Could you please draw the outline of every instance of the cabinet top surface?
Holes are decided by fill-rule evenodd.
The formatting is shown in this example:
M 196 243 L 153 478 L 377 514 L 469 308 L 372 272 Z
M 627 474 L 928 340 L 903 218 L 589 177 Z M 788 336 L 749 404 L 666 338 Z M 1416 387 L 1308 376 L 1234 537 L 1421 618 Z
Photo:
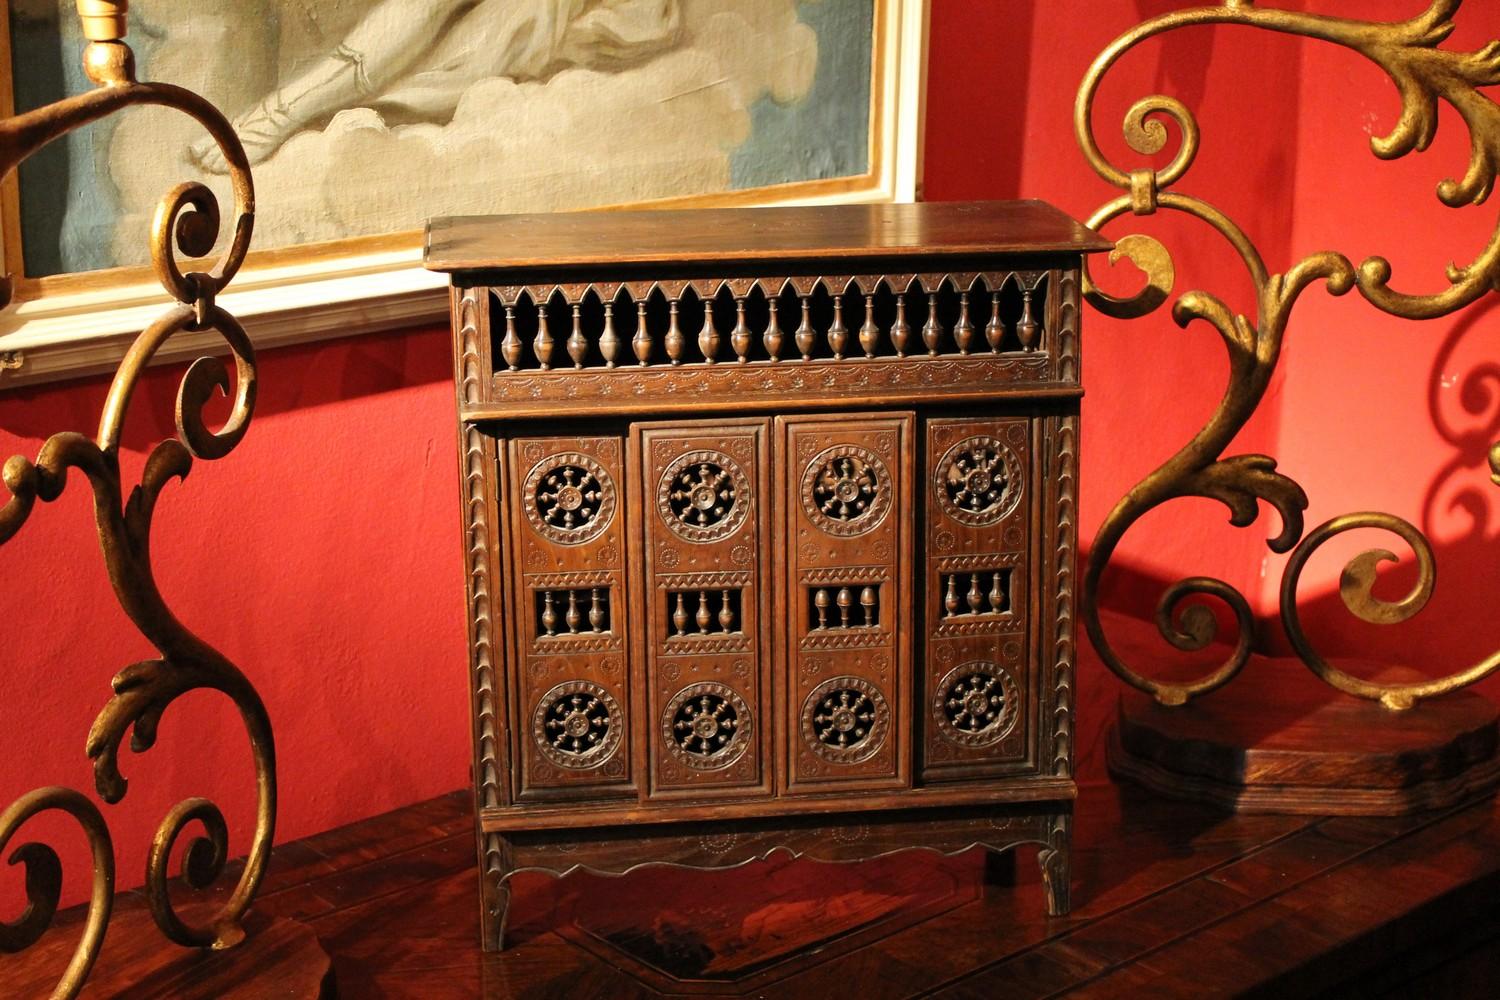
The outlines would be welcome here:
M 1029 253 L 1089 253 L 1111 249 L 1112 243 L 1047 203 L 1032 201 L 1009 201 L 647 211 L 617 211 L 434 218 L 428 223 L 425 260 L 427 268 L 444 272 L 587 269 L 626 264 L 634 266 L 711 264 L 719 262 L 803 261 Z

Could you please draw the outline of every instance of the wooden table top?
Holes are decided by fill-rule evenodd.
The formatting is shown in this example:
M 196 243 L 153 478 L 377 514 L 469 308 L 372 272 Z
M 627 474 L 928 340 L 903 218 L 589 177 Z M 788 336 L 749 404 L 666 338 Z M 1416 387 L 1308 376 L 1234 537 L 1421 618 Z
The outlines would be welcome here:
M 619 265 L 658 266 L 693 264 L 921 258 L 939 254 L 967 256 L 1049 252 L 1085 253 L 1109 250 L 1113 244 L 1048 204 L 1036 200 L 956 203 L 882 204 L 656 211 L 616 211 L 435 218 L 427 225 L 426 267 L 445 272 L 585 269 Z

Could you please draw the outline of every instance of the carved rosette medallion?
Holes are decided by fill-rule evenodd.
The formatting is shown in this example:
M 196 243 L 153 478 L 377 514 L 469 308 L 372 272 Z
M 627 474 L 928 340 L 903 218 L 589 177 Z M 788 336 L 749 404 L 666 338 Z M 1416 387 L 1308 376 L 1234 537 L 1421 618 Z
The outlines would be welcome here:
M 945 738 L 964 747 L 984 747 L 999 742 L 1011 732 L 1019 717 L 1020 698 L 1017 686 L 1010 672 L 998 665 L 987 661 L 971 661 L 959 665 L 947 673 L 937 687 L 932 706 L 934 722 Z
M 842 536 L 856 536 L 872 530 L 882 522 L 892 503 L 891 479 L 882 461 L 872 451 L 853 445 L 843 445 L 824 450 L 810 461 L 803 477 L 801 495 L 804 508 L 811 522 L 827 533 Z
M 657 504 L 661 516 L 672 532 L 688 541 L 698 543 L 714 542 L 729 537 L 744 523 L 752 501 L 750 482 L 737 462 L 718 451 L 700 450 L 679 455 L 665 471 L 658 485 Z
M 830 678 L 816 687 L 805 700 L 802 712 L 801 727 L 804 739 L 809 749 L 824 760 L 838 764 L 853 764 L 866 760 L 879 750 L 884 743 L 889 727 L 889 712 L 885 698 L 877 686 L 861 678 L 850 676 Z
M 533 738 L 548 760 L 563 768 L 577 770 L 595 768 L 611 758 L 621 743 L 623 732 L 623 715 L 615 698 L 599 685 L 585 681 L 569 681 L 554 687 L 541 697 L 533 714 Z
M 686 687 L 671 700 L 664 710 L 661 723 L 663 741 L 674 759 L 690 768 L 701 770 L 717 770 L 730 766 L 743 755 L 751 740 L 753 722 L 750 710 L 741 697 L 729 686 L 716 682 L 700 682 Z
M 994 524 L 1012 512 L 1020 501 L 1022 472 L 1020 459 L 1009 446 L 991 436 L 976 436 L 955 444 L 944 455 L 938 465 L 934 492 L 944 512 L 953 519 L 968 526 L 979 527 Z
M 561 545 L 576 545 L 592 540 L 607 528 L 613 517 L 617 501 L 615 488 L 607 471 L 591 457 L 580 453 L 563 453 L 550 456 L 535 464 L 526 477 L 523 488 L 525 513 L 533 528 L 543 537 Z

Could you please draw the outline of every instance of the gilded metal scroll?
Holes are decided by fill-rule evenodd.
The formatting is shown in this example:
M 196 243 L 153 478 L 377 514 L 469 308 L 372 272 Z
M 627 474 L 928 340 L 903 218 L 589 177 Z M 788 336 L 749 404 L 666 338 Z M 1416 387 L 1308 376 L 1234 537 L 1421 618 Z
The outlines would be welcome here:
M 72 432 L 57 433 L 44 444 L 36 460 L 13 456 L 3 466 L 3 481 L 11 496 L 0 510 L 0 545 L 14 537 L 37 506 L 60 497 L 72 469 L 84 474 L 93 490 L 96 523 L 108 574 L 122 608 L 161 656 L 125 667 L 112 681 L 114 693 L 88 734 L 86 751 L 94 763 L 96 790 L 107 803 L 120 802 L 128 787 L 117 763 L 120 746 L 129 730 L 133 752 L 152 747 L 163 712 L 185 692 L 216 689 L 235 702 L 247 729 L 257 774 L 256 824 L 244 869 L 227 901 L 202 923 L 189 924 L 177 914 L 167 893 L 168 865 L 173 846 L 192 826 L 202 827 L 184 854 L 183 873 L 190 886 L 205 887 L 222 874 L 227 858 L 227 825 L 218 807 L 204 799 L 188 799 L 171 810 L 158 827 L 149 858 L 145 893 L 162 933 L 181 946 L 229 948 L 244 938 L 241 924 L 269 861 L 276 813 L 276 768 L 271 724 L 257 692 L 240 670 L 176 619 L 155 583 L 150 557 L 151 522 L 158 498 L 169 482 L 187 477 L 195 461 L 220 459 L 231 452 L 247 431 L 257 395 L 255 353 L 241 325 L 215 301 L 244 261 L 253 231 L 254 193 L 247 157 L 227 120 L 204 99 L 179 87 L 136 81 L 131 50 L 124 42 L 127 0 L 78 0 L 88 40 L 83 61 L 94 90 L 0 122 L 0 174 L 7 173 L 45 145 L 80 127 L 131 106 L 149 104 L 175 109 L 199 121 L 217 142 L 228 164 L 235 203 L 225 253 L 208 269 L 185 267 L 182 259 L 210 255 L 219 239 L 222 219 L 216 197 L 200 183 L 182 184 L 164 196 L 155 215 L 150 246 L 154 272 L 177 304 L 139 335 L 117 370 L 94 439 Z M 218 358 L 204 357 L 190 365 L 178 387 L 175 437 L 162 442 L 149 454 L 140 482 L 125 493 L 119 458 L 121 429 L 143 372 L 166 341 L 181 331 L 217 331 L 233 359 L 234 377 Z M 0 847 L 28 817 L 44 809 L 61 809 L 79 819 L 94 851 L 94 891 L 84 938 L 53 996 L 76 997 L 102 944 L 113 892 L 113 861 L 109 835 L 97 808 L 75 791 L 45 788 L 22 798 L 0 817 Z M 21 951 L 42 935 L 56 906 L 60 871 L 56 853 L 42 845 L 25 845 L 12 860 L 26 863 L 29 906 L 18 923 L 0 925 L 0 950 Z M 233 390 L 232 413 L 220 429 L 209 429 L 202 411 L 214 394 Z
M 1304 535 L 1305 492 L 1267 456 L 1222 454 L 1255 412 L 1275 371 L 1291 315 L 1303 292 L 1319 282 L 1334 296 L 1356 290 L 1377 309 L 1404 319 L 1444 317 L 1488 294 L 1500 279 L 1500 227 L 1468 266 L 1448 265 L 1445 286 L 1433 292 L 1410 293 L 1392 288 L 1390 262 L 1377 255 L 1357 265 L 1338 252 L 1315 253 L 1280 274 L 1271 274 L 1251 239 L 1228 217 L 1206 201 L 1173 189 L 1191 168 L 1200 144 L 1200 128 L 1187 106 L 1167 95 L 1144 97 L 1128 109 L 1123 126 L 1126 142 L 1137 154 L 1154 155 L 1167 148 L 1169 118 L 1182 133 L 1177 153 L 1164 169 L 1124 168 L 1109 161 L 1096 142 L 1091 117 L 1100 82 L 1123 55 L 1147 39 L 1184 27 L 1211 24 L 1241 25 L 1331 42 L 1365 55 L 1390 77 L 1401 101 L 1401 116 L 1390 133 L 1370 140 L 1375 156 L 1389 160 L 1428 149 L 1436 133 L 1440 100 L 1458 112 L 1471 134 L 1471 155 L 1465 174 L 1437 185 L 1438 200 L 1453 208 L 1482 204 L 1492 191 L 1500 161 L 1500 108 L 1480 89 L 1500 83 L 1500 41 L 1468 53 L 1438 47 L 1451 34 L 1462 0 L 1435 0 L 1424 13 L 1400 22 L 1363 21 L 1257 6 L 1250 0 L 1228 0 L 1225 4 L 1177 10 L 1143 22 L 1111 43 L 1090 66 L 1075 103 L 1075 133 L 1087 161 L 1101 177 L 1126 192 L 1096 211 L 1089 224 L 1099 228 L 1126 214 L 1146 217 L 1164 209 L 1195 217 L 1225 238 L 1243 261 L 1256 293 L 1256 318 L 1233 314 L 1222 300 L 1205 291 L 1186 291 L 1173 303 L 1172 316 L 1180 327 L 1202 320 L 1219 333 L 1229 353 L 1230 377 L 1224 398 L 1205 427 L 1188 444 L 1119 501 L 1101 526 L 1086 568 L 1080 608 L 1088 634 L 1105 662 L 1126 682 L 1173 706 L 1227 684 L 1250 658 L 1253 617 L 1246 597 L 1222 580 L 1196 576 L 1169 586 L 1157 605 L 1157 628 L 1171 644 L 1185 651 L 1204 650 L 1216 635 L 1215 617 L 1193 597 L 1216 597 L 1229 606 L 1238 622 L 1237 645 L 1223 662 L 1195 682 L 1167 683 L 1146 677 L 1124 661 L 1103 632 L 1097 601 L 1101 578 L 1123 535 L 1146 513 L 1175 498 L 1203 497 L 1224 503 L 1236 528 L 1253 524 L 1262 500 L 1278 510 L 1283 526 L 1267 545 L 1277 553 L 1293 552 L 1281 586 L 1281 619 L 1292 645 L 1312 671 L 1339 690 L 1401 710 L 1431 696 L 1463 688 L 1500 668 L 1500 653 L 1442 678 L 1418 684 L 1379 685 L 1344 674 L 1319 654 L 1300 625 L 1296 603 L 1298 580 L 1308 560 L 1328 539 L 1356 528 L 1378 528 L 1402 537 L 1416 554 L 1421 579 L 1400 602 L 1384 602 L 1371 595 L 1377 563 L 1397 557 L 1383 548 L 1366 552 L 1345 566 L 1341 589 L 1347 608 L 1363 620 L 1380 625 L 1406 620 L 1423 609 L 1433 588 L 1435 567 L 1430 544 L 1417 528 L 1393 515 L 1366 513 L 1336 518 Z M 1171 295 L 1176 275 L 1170 250 L 1150 236 L 1130 235 L 1118 241 L 1111 263 L 1125 257 L 1147 274 L 1146 284 L 1134 296 L 1119 298 L 1100 291 L 1085 272 L 1085 295 L 1098 310 L 1118 318 L 1138 318 L 1157 310 Z M 1489 453 L 1495 481 L 1500 486 L 1500 443 Z

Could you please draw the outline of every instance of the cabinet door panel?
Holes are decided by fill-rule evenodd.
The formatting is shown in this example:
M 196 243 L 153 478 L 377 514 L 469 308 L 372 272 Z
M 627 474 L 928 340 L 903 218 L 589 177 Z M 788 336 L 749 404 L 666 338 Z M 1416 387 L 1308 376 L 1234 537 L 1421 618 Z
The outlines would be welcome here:
M 567 798 L 583 793 L 628 793 L 631 780 L 631 704 L 627 649 L 627 538 L 621 438 L 607 437 L 516 438 L 508 442 L 508 483 L 512 568 L 508 593 L 513 624 L 516 699 L 511 728 L 518 748 L 519 798 Z
M 921 605 L 925 635 L 919 690 L 923 696 L 922 777 L 927 780 L 1022 772 L 1033 768 L 1036 694 L 1029 660 L 1031 619 L 1030 562 L 1033 463 L 1032 422 L 1026 418 L 964 419 L 926 420 L 925 485 L 926 550 Z
M 911 505 L 909 489 L 914 417 L 909 414 L 781 418 L 782 449 L 778 491 L 784 533 L 779 547 L 785 654 L 784 669 L 787 787 L 791 791 L 827 790 L 832 784 L 899 787 L 908 781 L 909 735 L 907 727 L 910 624 L 909 582 Z
M 653 796 L 696 795 L 708 789 L 769 788 L 769 678 L 763 631 L 767 599 L 763 583 L 769 425 L 768 421 L 649 423 L 637 427 L 633 440 L 643 538 L 642 633 L 636 647 L 645 650 L 647 697 L 644 721 Z

